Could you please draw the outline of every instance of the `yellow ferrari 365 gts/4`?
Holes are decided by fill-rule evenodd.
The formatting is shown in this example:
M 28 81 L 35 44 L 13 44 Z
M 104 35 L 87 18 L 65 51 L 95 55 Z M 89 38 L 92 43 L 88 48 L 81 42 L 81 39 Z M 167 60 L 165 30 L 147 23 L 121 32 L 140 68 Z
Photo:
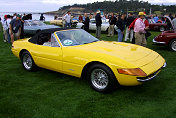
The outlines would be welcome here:
M 125 86 L 132 86 L 139 85 L 154 78 L 158 74 L 162 68 L 166 66 L 165 60 L 156 52 L 141 46 L 126 43 L 106 41 L 101 41 L 94 37 L 92 35 L 81 29 L 51 29 L 45 30 L 39 32 L 31 38 L 23 39 L 18 40 L 13 43 L 12 47 L 12 51 L 14 55 L 21 59 L 24 69 L 28 71 L 32 71 L 39 67 L 78 77 L 80 78 L 84 78 L 88 80 L 92 88 L 99 92 L 107 92 L 112 90 L 118 84 Z

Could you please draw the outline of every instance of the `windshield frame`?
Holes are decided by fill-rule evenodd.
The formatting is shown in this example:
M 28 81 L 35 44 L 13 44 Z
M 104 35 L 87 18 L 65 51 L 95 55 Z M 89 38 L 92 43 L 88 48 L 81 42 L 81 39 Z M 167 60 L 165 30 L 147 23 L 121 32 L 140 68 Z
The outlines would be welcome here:
M 55 35 L 57 39 L 58 39 L 60 44 L 62 47 L 66 47 L 79 46 L 89 44 L 95 42 L 97 42 L 102 41 L 98 39 L 89 33 L 87 31 L 87 33 L 97 39 L 97 41 L 92 41 L 94 42 L 80 44 L 76 45 L 72 45 L 68 46 L 62 44 L 61 40 L 57 34 L 59 32 L 67 31 L 74 30 L 82 30 L 86 32 L 85 30 L 81 29 L 66 29 L 68 30 L 64 30 L 56 31 L 55 34 L 57 35 Z

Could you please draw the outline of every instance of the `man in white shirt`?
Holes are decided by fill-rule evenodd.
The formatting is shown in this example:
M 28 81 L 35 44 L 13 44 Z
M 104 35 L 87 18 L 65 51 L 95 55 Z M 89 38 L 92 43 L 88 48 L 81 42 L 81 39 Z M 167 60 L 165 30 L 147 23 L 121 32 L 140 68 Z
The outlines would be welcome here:
M 172 21 L 173 27 L 176 32 L 176 14 L 175 17 Z
M 69 10 L 65 16 L 64 15 L 65 24 L 65 28 L 68 28 L 66 27 L 70 28 L 71 26 L 71 14 Z

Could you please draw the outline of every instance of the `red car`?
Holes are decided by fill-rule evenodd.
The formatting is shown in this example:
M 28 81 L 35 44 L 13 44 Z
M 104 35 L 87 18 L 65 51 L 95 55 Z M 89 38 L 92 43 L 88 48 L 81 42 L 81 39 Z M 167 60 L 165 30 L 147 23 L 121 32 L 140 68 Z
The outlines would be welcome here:
M 174 51 L 175 53 L 176 51 L 176 31 L 165 31 L 163 32 L 158 36 L 153 39 L 153 43 L 156 44 L 169 46 L 170 50 Z
M 167 24 L 165 23 L 160 23 L 162 22 L 154 23 L 156 22 L 152 19 L 148 19 L 149 23 L 149 29 L 152 31 L 161 31 L 161 32 L 166 30 L 167 28 Z
M 176 31 L 172 30 L 174 29 L 174 27 L 172 23 L 170 18 L 166 16 L 165 18 L 166 18 L 170 21 L 171 25 L 171 27 L 172 31 L 165 31 L 163 32 L 158 36 L 153 39 L 153 43 L 156 44 L 161 45 L 165 45 L 169 47 L 169 49 L 175 52 L 176 52 Z

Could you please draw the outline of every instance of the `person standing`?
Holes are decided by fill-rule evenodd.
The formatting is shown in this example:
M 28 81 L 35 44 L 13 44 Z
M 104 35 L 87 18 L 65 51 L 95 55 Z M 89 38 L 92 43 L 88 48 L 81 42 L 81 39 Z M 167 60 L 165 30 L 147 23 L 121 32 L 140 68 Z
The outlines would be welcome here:
M 17 13 L 14 13 L 13 15 L 13 19 L 15 19 L 17 15 Z
M 27 21 L 27 17 L 25 13 L 24 16 L 22 18 L 21 20 L 20 18 L 21 22 L 21 31 L 20 38 L 23 39 L 24 37 L 24 23 L 26 19 Z
M 25 13 L 22 18 L 23 22 L 25 20 L 28 20 L 27 15 Z
M 117 19 L 116 18 L 112 12 L 111 15 L 109 18 L 109 25 L 108 32 L 108 36 L 114 36 L 114 26 L 116 22 Z
M 43 14 L 41 14 L 40 19 L 40 21 L 45 21 L 45 18 Z
M 133 16 L 133 13 L 129 13 L 129 17 L 127 18 L 126 27 L 127 27 L 126 30 L 125 41 L 129 40 L 129 38 L 131 42 L 132 41 L 134 32 L 134 30 L 132 27 L 130 30 L 128 29 L 130 25 L 135 19 Z M 129 37 L 130 35 L 130 39 Z
M 116 25 L 118 28 L 117 30 L 118 34 L 118 42 L 122 42 L 123 41 L 123 37 L 125 28 L 125 16 L 123 15 L 119 15 L 118 22 L 117 20 Z
M 14 41 L 15 36 L 16 38 L 19 39 L 20 39 L 21 29 L 21 23 L 20 19 L 21 17 L 18 13 L 17 17 L 10 22 L 10 27 L 9 31 L 11 38 L 11 43 L 15 42 Z
M 95 17 L 96 23 L 96 38 L 100 38 L 101 32 L 101 27 L 102 21 L 100 13 L 100 11 L 97 11 L 97 13 Z
M 145 36 L 146 31 L 144 31 L 148 29 L 148 27 L 145 27 L 145 24 L 143 20 L 145 17 L 145 16 L 144 12 L 139 12 L 138 16 L 140 17 L 136 20 L 134 27 L 135 37 L 135 44 L 140 45 L 146 47 L 147 43 Z
M 152 19 L 156 22 L 154 23 L 157 23 L 159 19 L 157 15 Z
M 0 25 L 2 23 L 1 20 L 1 16 L 0 19 Z
M 82 22 L 83 20 L 83 16 L 81 15 L 79 15 L 79 22 Z
M 85 21 L 83 21 L 84 26 L 84 30 L 88 32 L 89 30 L 89 24 L 90 20 L 87 14 L 85 12 L 84 17 L 85 15 Z
M 69 10 L 65 16 L 64 15 L 65 24 L 65 28 L 68 28 L 66 27 L 70 28 L 71 26 L 71 14 Z
M 7 21 L 7 15 L 5 15 L 3 21 L 2 22 L 3 30 L 4 42 L 7 42 L 8 41 L 7 28 L 8 30 Z
M 174 18 L 170 12 L 169 16 L 172 21 Z
M 7 24 L 6 28 L 7 27 L 6 31 L 7 35 L 7 39 L 8 43 L 12 43 L 11 42 L 9 31 L 10 25 L 11 20 L 10 15 L 7 15 L 6 26 Z
M 172 21 L 173 27 L 176 32 L 176 14 L 175 17 Z

